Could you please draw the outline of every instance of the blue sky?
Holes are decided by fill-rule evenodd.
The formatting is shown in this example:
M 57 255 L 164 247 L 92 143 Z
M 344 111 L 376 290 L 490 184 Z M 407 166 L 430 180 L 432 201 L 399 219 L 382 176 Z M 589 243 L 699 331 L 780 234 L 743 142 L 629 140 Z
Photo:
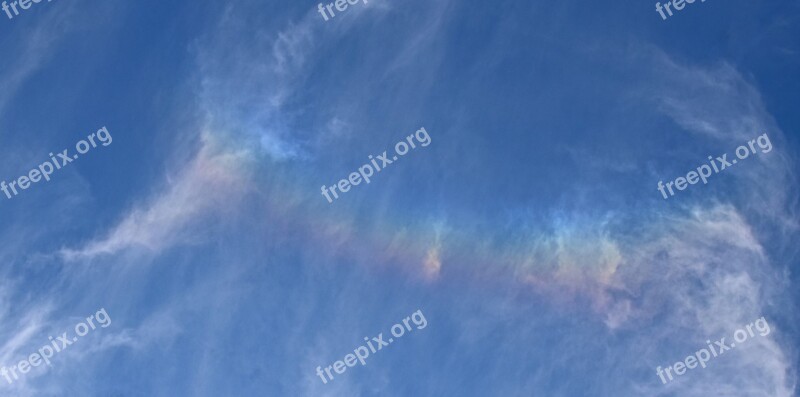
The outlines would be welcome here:
M 798 270 L 798 155 L 800 151 L 800 3 L 788 1 L 697 1 L 664 22 L 650 3 L 559 1 L 458 2 L 449 0 L 359 2 L 326 22 L 314 3 L 261 1 L 108 1 L 56 0 L 36 4 L 10 20 L 0 13 L 0 125 L 2 181 L 10 182 L 104 126 L 114 138 L 10 199 L 0 193 L 0 365 L 14 365 L 103 307 L 113 321 L 10 384 L 0 377 L 0 395 L 17 396 L 682 396 L 796 396 L 800 345 Z M 764 316 L 772 330 L 663 385 L 655 371 Z M 766 132 L 774 146 L 664 201 L 656 183 L 670 181 Z M 320 193 L 423 126 L 432 144 L 415 150 L 330 204 Z M 419 309 L 428 322 L 326 384 L 314 372 L 333 363 Z

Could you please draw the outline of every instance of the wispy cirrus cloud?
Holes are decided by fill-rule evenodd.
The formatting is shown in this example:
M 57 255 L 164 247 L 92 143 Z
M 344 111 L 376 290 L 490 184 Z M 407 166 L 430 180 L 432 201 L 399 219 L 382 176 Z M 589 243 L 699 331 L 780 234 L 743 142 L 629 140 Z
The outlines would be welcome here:
M 228 208 L 246 190 L 247 170 L 244 165 L 247 157 L 247 152 L 220 151 L 215 145 L 213 137 L 206 135 L 201 148 L 189 162 L 181 165 L 165 182 L 163 188 L 141 203 L 134 206 L 128 213 L 123 215 L 119 223 L 101 237 L 91 240 L 82 247 L 77 249 L 63 248 L 60 253 L 68 261 L 90 259 L 98 255 L 113 255 L 130 248 L 137 248 L 156 253 L 177 243 L 189 243 L 198 237 L 193 228 L 205 218 Z

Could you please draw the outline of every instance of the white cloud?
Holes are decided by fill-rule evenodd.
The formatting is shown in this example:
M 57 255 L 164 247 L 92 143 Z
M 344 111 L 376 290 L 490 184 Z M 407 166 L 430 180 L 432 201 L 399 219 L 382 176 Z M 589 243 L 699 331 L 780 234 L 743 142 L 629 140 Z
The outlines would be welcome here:
M 129 248 L 138 248 L 157 253 L 176 243 L 188 243 L 199 237 L 193 227 L 199 219 L 208 216 L 232 206 L 245 190 L 246 170 L 244 164 L 245 152 L 222 152 L 218 150 L 210 136 L 206 133 L 203 146 L 192 160 L 168 179 L 163 189 L 145 203 L 136 206 L 123 216 L 121 221 L 104 236 L 89 242 L 79 249 L 62 249 L 61 254 L 67 260 L 89 259 L 102 254 L 115 254 Z

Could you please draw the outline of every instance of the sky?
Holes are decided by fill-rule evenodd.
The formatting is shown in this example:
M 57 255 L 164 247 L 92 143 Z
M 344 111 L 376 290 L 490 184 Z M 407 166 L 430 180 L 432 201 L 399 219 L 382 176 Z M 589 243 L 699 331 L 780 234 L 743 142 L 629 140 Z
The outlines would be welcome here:
M 316 3 L 263 1 L 118 1 L 52 0 L 0 15 L 0 180 L 10 193 L 0 193 L 0 393 L 4 396 L 697 396 L 798 397 L 800 334 L 798 157 L 800 150 L 800 2 L 792 1 L 698 0 L 663 20 L 652 2 L 361 0 L 332 17 Z M 725 154 L 739 161 L 697 183 L 697 173 Z M 697 365 L 701 351 L 723 338 L 737 345 Z M 737 147 L 750 143 L 747 159 L 736 156 Z M 398 157 L 397 142 L 416 143 Z M 384 164 L 369 177 L 363 166 Z M 370 355 L 350 366 L 359 350 Z M 376 350 L 374 338 L 392 342 Z M 675 194 L 658 190 L 663 181 Z

